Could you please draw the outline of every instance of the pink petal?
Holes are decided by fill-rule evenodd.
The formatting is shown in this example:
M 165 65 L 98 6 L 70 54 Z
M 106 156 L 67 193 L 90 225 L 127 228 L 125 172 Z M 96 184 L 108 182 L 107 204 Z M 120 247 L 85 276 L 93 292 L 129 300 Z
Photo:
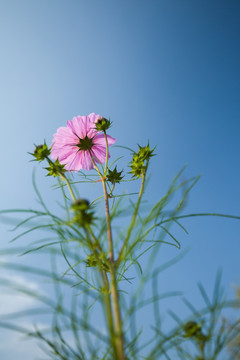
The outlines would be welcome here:
M 65 164 L 65 169 L 69 171 L 78 171 L 82 168 L 81 159 L 81 152 L 77 152 L 71 154 L 65 161 L 66 165 Z
M 96 115 L 95 113 L 91 113 L 88 115 L 88 119 L 89 118 L 91 122 L 95 123 L 96 120 L 100 118 L 101 118 L 103 117 L 98 114 Z
M 100 134 L 95 136 L 93 141 L 94 143 L 95 144 L 100 145 L 106 147 L 106 141 L 104 135 L 105 134 Z M 109 146 L 113 145 L 115 143 L 116 139 L 111 137 L 112 136 L 107 135 L 108 145 Z
M 96 129 L 95 123 L 94 123 L 88 118 L 87 124 L 88 122 L 88 127 L 87 134 L 88 138 L 92 138 L 99 132 Z
M 66 127 L 60 127 L 54 135 L 52 143 L 51 156 L 54 160 L 59 159 L 60 163 L 65 165 L 65 169 L 71 171 L 78 171 L 83 168 L 84 169 L 89 170 L 94 168 L 93 162 L 91 157 L 91 153 L 96 162 L 103 163 L 106 157 L 106 143 L 104 135 L 95 129 L 95 120 L 103 117 L 94 113 L 92 113 L 87 116 L 78 116 L 68 121 Z M 84 139 L 86 136 L 93 139 L 93 146 L 91 152 L 87 151 L 79 151 L 79 149 L 76 145 L 78 144 L 80 139 Z M 107 134 L 108 145 L 111 146 L 117 140 L 108 135 Z
M 63 147 L 54 147 L 51 152 L 51 156 L 53 159 L 57 159 L 58 158 L 60 162 L 64 162 L 70 155 L 77 152 L 79 150 L 75 147 L 67 146 Z
M 106 148 L 99 146 L 93 146 L 91 152 L 92 150 L 92 155 L 96 162 L 97 161 L 99 163 L 104 163 L 106 158 Z
M 86 135 L 85 125 L 83 121 L 83 117 L 79 116 L 75 117 L 71 120 L 67 121 L 67 126 L 77 138 L 84 138 Z
M 59 143 L 63 144 L 70 143 L 75 143 L 79 140 L 77 138 L 72 132 L 69 128 L 65 127 L 60 127 L 59 129 L 58 127 L 57 133 L 54 134 L 53 138 L 53 142 L 56 143 L 56 142 Z
M 83 153 L 82 160 L 82 168 L 86 169 L 87 170 L 93 169 L 94 168 L 90 153 L 88 151 L 84 151 Z

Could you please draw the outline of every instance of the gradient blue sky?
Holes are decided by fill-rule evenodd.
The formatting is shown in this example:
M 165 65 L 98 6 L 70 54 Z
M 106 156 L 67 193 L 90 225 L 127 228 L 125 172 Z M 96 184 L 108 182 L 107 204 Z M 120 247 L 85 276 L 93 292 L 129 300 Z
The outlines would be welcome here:
M 1 0 L 0 5 L 0 100 L 1 135 L 0 150 L 2 155 L 1 168 L 1 208 L 36 207 L 35 197 L 31 183 L 33 163 L 29 163 L 28 151 L 32 151 L 34 143 L 42 143 L 44 138 L 50 145 L 53 132 L 74 116 L 95 112 L 111 118 L 114 123 L 110 134 L 118 139 L 118 144 L 134 147 L 136 143 L 145 144 L 149 139 L 158 154 L 151 163 L 152 183 L 148 191 L 150 201 L 164 194 L 169 182 L 184 164 L 188 163 L 186 176 L 203 174 L 202 178 L 193 191 L 186 212 L 219 212 L 240 215 L 240 166 L 239 162 L 240 108 L 240 42 L 240 2 L 236 0 L 204 0 L 200 1 L 184 0 L 125 0 L 119 1 L 101 0 L 38 0 Z M 162 280 L 162 287 L 184 290 L 187 297 L 197 302 L 199 297 L 195 282 L 201 280 L 211 292 L 218 267 L 223 269 L 223 282 L 227 292 L 233 295 L 231 284 L 239 282 L 240 222 L 225 219 L 201 218 L 184 221 L 190 235 L 179 234 L 183 248 L 191 248 L 185 259 L 167 272 Z M 50 181 L 39 168 L 37 172 L 41 190 L 49 201 L 55 201 L 56 195 L 49 187 Z M 1 231 L 1 247 L 6 247 L 11 236 L 3 225 Z M 163 250 L 161 261 L 177 254 L 177 249 Z M 118 149 L 112 155 L 119 155 Z

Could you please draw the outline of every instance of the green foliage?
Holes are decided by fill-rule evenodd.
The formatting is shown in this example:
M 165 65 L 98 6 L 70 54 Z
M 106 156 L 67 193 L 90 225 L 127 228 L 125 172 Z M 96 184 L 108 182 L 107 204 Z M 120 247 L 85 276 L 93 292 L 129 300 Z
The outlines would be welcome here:
M 212 301 L 208 296 L 203 286 L 199 284 L 199 290 L 204 302 L 204 308 L 198 311 L 188 300 L 182 299 L 191 313 L 189 318 L 181 320 L 172 310 L 168 313 L 176 323 L 172 330 L 163 328 L 160 315 L 161 302 L 172 297 L 180 297 L 182 293 L 174 291 L 166 292 L 159 290 L 159 278 L 165 270 L 172 266 L 183 257 L 183 253 L 167 263 L 159 263 L 161 245 L 170 245 L 180 250 L 181 244 L 175 233 L 176 228 L 188 235 L 183 219 L 202 216 L 218 216 L 239 219 L 239 217 L 215 213 L 204 213 L 188 214 L 184 213 L 188 197 L 200 176 L 182 180 L 183 168 L 172 181 L 166 192 L 151 205 L 146 202 L 147 169 L 154 151 L 148 144 L 134 153 L 131 168 L 132 179 L 127 179 L 122 181 L 137 181 L 141 177 L 140 192 L 116 194 L 114 185 L 122 180 L 122 171 L 117 172 L 117 166 L 112 170 L 108 167 L 106 176 L 98 176 L 101 172 L 95 174 L 79 172 L 79 181 L 72 181 L 58 160 L 54 163 L 48 159 L 49 154 L 44 146 L 39 148 L 34 156 L 41 162 L 44 157 L 49 161 L 48 175 L 59 176 L 55 189 L 62 192 L 61 216 L 49 210 L 39 191 L 33 178 L 33 184 L 41 209 L 19 209 L 2 211 L 3 214 L 27 215 L 16 223 L 13 218 L 16 232 L 22 229 L 11 241 L 15 241 L 23 237 L 30 240 L 28 246 L 2 251 L 2 256 L 18 253 L 27 256 L 36 252 L 45 259 L 43 268 L 7 261 L 3 268 L 38 277 L 48 285 L 47 290 L 42 292 L 19 284 L 4 276 L 0 280 L 0 285 L 13 288 L 16 293 L 24 294 L 40 303 L 38 307 L 13 314 L 8 314 L 0 318 L 0 326 L 17 331 L 41 342 L 48 360 L 122 360 L 197 359 L 212 360 L 224 358 L 226 348 L 236 340 L 240 321 L 229 325 L 222 315 L 225 309 L 236 307 L 239 301 L 226 301 L 220 286 L 220 274 L 217 278 Z M 105 185 L 104 196 L 100 196 L 90 204 L 89 200 L 78 198 L 74 187 L 85 182 L 92 183 L 100 182 Z M 47 316 L 46 328 L 25 329 L 16 319 L 34 315 Z M 140 328 L 136 319 L 141 318 L 142 309 L 147 309 L 152 320 L 151 335 L 146 337 L 145 329 Z M 122 330 L 116 331 L 117 318 L 114 313 L 116 306 L 116 296 L 119 300 Z M 116 344 L 121 335 L 124 342 L 124 358 L 120 355 Z M 98 324 L 96 318 L 102 312 L 106 323 Z M 103 119 L 95 126 L 102 126 L 101 131 L 109 120 Z M 66 192 L 66 185 L 74 198 L 70 201 Z M 45 235 L 37 239 L 32 236 L 40 232 Z M 50 259 L 51 269 L 46 266 L 46 257 Z M 56 269 L 60 261 L 61 271 Z M 110 250 L 112 240 L 113 250 Z

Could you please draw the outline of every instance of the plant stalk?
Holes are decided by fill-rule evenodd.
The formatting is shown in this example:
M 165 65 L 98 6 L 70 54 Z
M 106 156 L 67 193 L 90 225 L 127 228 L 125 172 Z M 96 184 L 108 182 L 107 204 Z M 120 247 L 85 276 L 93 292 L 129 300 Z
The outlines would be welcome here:
M 113 324 L 114 325 L 113 334 L 114 335 L 112 339 L 114 351 L 116 354 L 116 360 L 125 360 L 124 345 L 121 314 L 120 307 L 119 296 L 117 284 L 116 273 L 116 267 L 114 261 L 114 254 L 112 233 L 111 224 L 111 220 L 109 208 L 109 196 L 107 190 L 106 184 L 106 180 L 108 161 L 108 142 L 106 133 L 104 132 L 106 143 L 106 157 L 105 162 L 104 175 L 101 174 L 93 157 L 92 156 L 92 160 L 96 170 L 98 173 L 102 182 L 105 202 L 105 208 L 107 228 L 108 247 L 109 252 L 110 272 L 110 286 L 111 286 L 110 290 L 112 297 L 112 304 L 110 297 L 106 299 L 106 308 L 108 315 L 109 319 L 108 319 L 110 335 L 112 334 L 112 324 L 110 314 L 113 314 L 114 321 Z M 105 280 L 109 285 L 107 275 L 105 272 Z
M 136 219 L 141 201 L 143 195 L 146 176 L 146 175 L 148 164 L 147 165 L 145 171 L 142 176 L 142 180 L 140 189 L 137 203 L 134 211 L 128 231 L 126 237 L 124 241 L 117 260 L 117 266 L 121 262 L 124 250 L 128 242 L 131 235 L 132 230 L 135 224 Z
M 74 200 L 75 203 L 77 200 L 74 194 L 71 186 L 69 181 L 65 175 L 61 174 L 61 176 L 60 174 L 61 178 L 65 180 L 71 195 L 73 200 Z
M 112 345 L 115 358 L 117 358 L 117 348 L 115 340 L 115 332 L 114 327 L 112 310 L 110 293 L 109 288 L 109 283 L 107 275 L 105 271 L 102 272 L 102 273 L 104 288 L 104 301 L 107 318 L 110 335 L 111 343 Z
M 125 360 L 124 347 L 123 335 L 122 326 L 122 322 L 120 308 L 119 295 L 117 286 L 116 273 L 116 268 L 114 262 L 114 256 L 112 236 L 111 225 L 110 215 L 109 208 L 108 195 L 106 187 L 106 181 L 102 176 L 102 181 L 104 193 L 105 201 L 105 206 L 107 226 L 107 232 L 109 248 L 109 257 L 111 268 L 110 266 L 111 284 L 111 290 L 113 306 L 114 321 L 115 331 L 115 344 L 117 351 L 117 356 L 116 360 Z

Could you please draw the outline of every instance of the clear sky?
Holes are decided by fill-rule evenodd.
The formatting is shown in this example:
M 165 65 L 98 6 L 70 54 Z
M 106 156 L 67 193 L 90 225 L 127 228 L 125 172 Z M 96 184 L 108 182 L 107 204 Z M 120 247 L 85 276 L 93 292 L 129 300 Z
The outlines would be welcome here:
M 111 135 L 117 138 L 119 144 L 135 148 L 137 143 L 144 145 L 149 140 L 159 156 L 154 157 L 151 165 L 152 183 L 148 191 L 148 198 L 152 201 L 164 194 L 170 181 L 183 165 L 187 163 L 186 176 L 203 175 L 191 194 L 186 212 L 218 212 L 240 215 L 240 166 L 239 162 L 240 146 L 240 65 L 240 2 L 236 0 L 169 0 L 70 0 L 1 0 L 0 5 L 0 108 L 1 130 L 0 134 L 1 168 L 1 208 L 37 207 L 31 181 L 33 165 L 27 152 L 33 150 L 33 144 L 42 143 L 44 138 L 50 145 L 53 133 L 75 115 L 83 115 L 95 112 L 111 118 L 113 124 Z M 232 284 L 240 282 L 239 264 L 240 244 L 240 222 L 226 219 L 201 218 L 184 221 L 190 235 L 180 233 L 178 239 L 184 248 L 191 248 L 186 257 L 163 276 L 162 287 L 183 290 L 188 298 L 197 303 L 199 298 L 196 282 L 201 280 L 210 293 L 218 269 L 223 268 L 223 283 L 229 295 L 233 295 Z M 45 177 L 39 167 L 37 172 L 41 190 L 49 202 L 55 201 L 56 195 L 50 188 L 51 181 Z M 5 248 L 12 235 L 1 225 L 1 248 Z M 12 359 L 13 353 L 4 344 L 0 345 L 0 352 L 5 360 Z M 162 259 L 175 256 L 179 252 L 174 248 L 163 250 Z M 32 353 L 24 347 L 25 360 L 32 359 Z M 115 156 L 120 154 L 119 149 L 111 154 Z

